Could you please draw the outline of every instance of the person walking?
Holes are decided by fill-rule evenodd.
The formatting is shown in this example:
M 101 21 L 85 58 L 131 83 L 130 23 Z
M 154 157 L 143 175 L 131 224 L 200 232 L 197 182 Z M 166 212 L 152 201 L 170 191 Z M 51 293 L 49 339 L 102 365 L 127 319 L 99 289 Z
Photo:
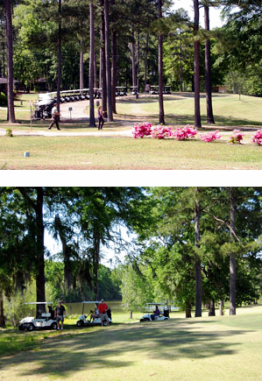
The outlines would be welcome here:
M 98 121 L 99 125 L 98 126 L 98 130 L 102 129 L 104 124 L 104 119 L 102 110 L 102 106 L 99 106 L 98 109 Z
M 52 118 L 53 120 L 49 126 L 48 129 L 51 130 L 51 128 L 52 128 L 54 124 L 56 124 L 57 130 L 60 130 L 59 125 L 59 118 L 60 114 L 57 107 L 57 103 L 55 103 L 51 111 Z
M 108 307 L 106 303 L 105 304 L 104 299 L 102 299 L 101 302 L 98 307 L 99 312 L 101 320 L 101 326 L 103 326 L 104 319 L 105 320 L 106 320 L 108 325 L 109 324 L 110 324 L 107 313 Z
M 63 330 L 64 319 L 65 313 L 65 307 L 63 306 L 61 300 L 60 302 L 59 300 L 58 305 L 55 310 L 55 317 L 57 321 L 57 328 L 59 331 L 59 329 Z

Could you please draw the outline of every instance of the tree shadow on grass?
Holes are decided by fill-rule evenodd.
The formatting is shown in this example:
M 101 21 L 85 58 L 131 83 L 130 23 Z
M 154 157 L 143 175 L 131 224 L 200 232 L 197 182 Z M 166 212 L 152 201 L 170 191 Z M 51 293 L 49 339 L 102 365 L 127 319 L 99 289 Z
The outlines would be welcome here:
M 224 355 L 232 355 L 236 353 L 242 341 L 230 343 L 229 339 L 236 336 L 240 337 L 252 331 L 244 330 L 229 330 L 211 331 L 203 329 L 206 322 L 202 321 L 200 328 L 181 319 L 160 323 L 156 322 L 145 324 L 135 324 L 128 327 L 124 326 L 110 327 L 94 332 L 89 332 L 63 338 L 63 335 L 48 340 L 36 350 L 5 358 L 0 364 L 0 370 L 11 369 L 15 367 L 16 376 L 43 375 L 65 378 L 80 371 L 98 368 L 106 370 L 123 367 L 128 367 L 147 358 L 161 360 L 177 361 L 181 359 L 201 359 Z M 128 360 L 131 355 L 132 360 Z

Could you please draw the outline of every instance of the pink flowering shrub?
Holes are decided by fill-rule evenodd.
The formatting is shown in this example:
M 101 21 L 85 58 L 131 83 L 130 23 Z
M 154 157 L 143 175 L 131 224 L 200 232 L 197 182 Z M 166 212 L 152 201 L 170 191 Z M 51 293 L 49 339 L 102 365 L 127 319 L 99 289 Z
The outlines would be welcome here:
M 230 138 L 228 142 L 228 143 L 237 144 L 241 144 L 241 140 L 243 140 L 244 133 L 241 133 L 240 130 L 235 130 L 234 129 L 233 134 Z
M 262 146 L 262 129 L 256 132 L 255 133 L 252 138 L 253 143 L 255 143 L 259 145 L 260 146 Z
M 172 129 L 171 127 L 167 127 L 159 125 L 154 128 L 153 129 L 151 135 L 152 138 L 162 139 L 170 137 L 172 137 Z
M 173 131 L 172 135 L 180 141 L 180 140 L 184 140 L 192 138 L 196 137 L 195 136 L 198 132 L 197 130 L 187 125 L 183 128 L 178 128 L 174 131 Z
M 214 142 L 212 141 L 217 140 L 221 138 L 221 135 L 219 134 L 219 130 L 214 131 L 210 132 L 209 132 L 205 134 L 200 134 L 200 138 L 202 141 L 209 142 Z
M 145 137 L 143 136 L 147 136 L 151 135 L 152 130 L 152 124 L 144 122 L 144 123 L 139 124 L 135 124 L 133 128 L 132 134 L 133 134 L 135 139 L 140 137 L 141 138 Z

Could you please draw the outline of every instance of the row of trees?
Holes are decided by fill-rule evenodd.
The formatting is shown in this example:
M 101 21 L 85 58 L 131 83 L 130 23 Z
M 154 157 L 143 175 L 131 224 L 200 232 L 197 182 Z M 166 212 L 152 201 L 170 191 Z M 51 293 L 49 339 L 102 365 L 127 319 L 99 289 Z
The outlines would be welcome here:
M 132 311 L 145 302 L 154 300 L 160 302 L 167 300 L 172 301 L 184 310 L 187 317 L 191 317 L 193 308 L 197 317 L 202 316 L 202 305 L 208 306 L 210 316 L 215 315 L 215 306 L 220 303 L 220 313 L 222 314 L 225 301 L 230 301 L 229 311 L 232 315 L 236 313 L 236 306 L 257 301 L 261 294 L 261 208 L 262 197 L 261 188 L 154 188 L 148 192 L 153 206 L 151 210 L 151 221 L 141 230 L 137 231 L 139 245 L 134 245 L 134 250 L 129 252 L 129 262 L 123 270 L 122 294 L 124 303 Z
M 109 279 L 107 284 L 116 284 L 105 294 L 117 299 L 119 284 L 125 306 L 131 311 L 142 305 L 146 301 L 171 300 L 185 311 L 186 317 L 190 317 L 194 308 L 196 317 L 201 316 L 203 304 L 209 305 L 209 315 L 215 314 L 215 304 L 220 303 L 222 313 L 224 301 L 230 300 L 230 314 L 235 314 L 237 304 L 256 301 L 261 293 L 261 214 L 262 188 L 155 188 L 149 189 L 129 188 L 1 188 L 0 193 L 0 309 L 1 327 L 5 324 L 3 299 L 18 293 L 22 295 L 31 280 L 35 280 L 37 301 L 44 301 L 46 297 L 46 280 L 57 289 L 56 297 L 62 297 L 68 301 L 80 301 L 84 299 L 95 299 L 103 297 L 99 289 L 105 278 Z M 101 264 L 104 249 L 113 244 L 115 253 L 127 251 L 126 262 L 116 267 L 115 283 L 110 280 L 111 276 Z M 52 260 L 45 247 L 44 236 L 45 229 L 57 240 L 61 241 L 62 249 Z M 120 226 L 132 233 L 134 238 L 127 242 L 122 238 Z
M 171 84 L 178 83 L 181 91 L 185 86 L 185 82 L 192 85 L 195 96 L 195 126 L 201 127 L 199 94 L 203 77 L 205 81 L 207 104 L 207 118 L 209 123 L 214 123 L 211 92 L 212 84 L 217 85 L 226 81 L 228 87 L 237 92 L 244 92 L 260 96 L 262 92 L 260 67 L 261 53 L 257 46 L 257 42 L 261 33 L 260 17 L 262 9 L 256 0 L 241 1 L 225 0 L 193 0 L 195 19 L 190 21 L 185 11 L 169 12 L 172 2 L 168 0 L 105 0 L 89 0 L 89 6 L 80 0 L 46 1 L 36 0 L 0 0 L 0 7 L 5 7 L 6 18 L 1 20 L 1 26 L 5 25 L 7 46 L 7 69 L 9 88 L 8 107 L 9 121 L 15 122 L 12 93 L 13 59 L 14 61 L 14 76 L 29 87 L 41 77 L 46 78 L 51 88 L 56 87 L 58 92 L 58 104 L 60 88 L 77 87 L 83 88 L 87 82 L 84 78 L 89 77 L 88 84 L 90 91 L 90 125 L 95 125 L 94 114 L 93 87 L 102 87 L 103 110 L 107 111 L 109 120 L 113 120 L 113 115 L 116 111 L 115 92 L 116 85 L 126 85 L 131 82 L 138 89 L 151 81 L 159 84 L 159 123 L 165 123 L 162 90 L 164 82 Z M 225 16 L 228 21 L 222 29 L 209 31 L 209 7 L 223 6 Z M 199 28 L 199 7 L 205 7 L 205 30 Z
M 127 226 L 139 225 L 143 218 L 138 211 L 145 206 L 141 203 L 144 197 L 141 190 L 136 188 L 30 188 L 0 188 L 0 212 L 1 216 L 0 229 L 1 234 L 0 249 L 0 303 L 2 307 L 1 322 L 2 326 L 4 320 L 3 307 L 3 292 L 8 296 L 15 292 L 23 293 L 23 289 L 31 278 L 35 278 L 36 286 L 36 301 L 45 301 L 45 258 L 49 257 L 45 249 L 44 236 L 45 229 L 62 243 L 61 259 L 64 264 L 64 296 L 71 295 L 76 287 L 76 277 L 82 298 L 86 297 L 99 298 L 99 292 L 98 281 L 99 277 L 98 270 L 103 248 L 115 242 L 120 248 L 123 243 L 119 229 L 120 224 Z M 89 289 L 88 294 L 83 291 Z

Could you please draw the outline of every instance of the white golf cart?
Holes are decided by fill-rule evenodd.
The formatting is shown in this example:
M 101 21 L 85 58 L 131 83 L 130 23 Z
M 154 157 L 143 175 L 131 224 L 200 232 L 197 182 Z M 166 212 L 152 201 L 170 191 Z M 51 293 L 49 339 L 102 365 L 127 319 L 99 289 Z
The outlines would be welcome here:
M 167 304 L 161 303 L 146 303 L 146 305 L 145 305 L 147 310 L 149 309 L 150 311 L 142 316 L 140 320 L 140 322 L 156 321 L 160 321 L 169 320 L 169 310 L 167 306 Z M 163 309 L 163 313 L 157 316 L 154 316 L 154 310 L 156 307 L 157 306 Z
M 21 320 L 19 326 L 19 330 L 23 330 L 32 331 L 35 329 L 49 329 L 56 330 L 57 328 L 57 322 L 54 316 L 54 312 L 52 308 L 52 303 L 48 302 L 32 302 L 30 303 L 25 303 L 25 305 L 32 305 L 41 306 L 41 309 L 37 308 L 37 310 L 36 317 L 32 316 L 25 317 L 25 318 Z M 49 312 L 46 312 L 46 307 L 48 307 Z M 42 306 L 44 306 L 45 312 L 42 312 L 43 310 Z
M 86 306 L 94 306 L 95 304 L 99 305 L 100 303 L 100 301 L 83 301 L 82 304 L 82 315 L 78 317 L 77 323 L 75 324 L 79 327 L 82 327 L 86 325 L 88 326 L 101 325 L 101 318 L 98 316 L 94 316 L 92 319 L 92 314 L 95 312 L 92 310 L 91 309 L 88 315 L 87 314 L 86 316 L 84 311 Z M 109 308 L 108 307 L 107 313 L 110 324 L 112 323 L 111 309 Z M 107 320 L 104 320 L 103 322 L 103 326 L 107 326 L 108 324 Z

